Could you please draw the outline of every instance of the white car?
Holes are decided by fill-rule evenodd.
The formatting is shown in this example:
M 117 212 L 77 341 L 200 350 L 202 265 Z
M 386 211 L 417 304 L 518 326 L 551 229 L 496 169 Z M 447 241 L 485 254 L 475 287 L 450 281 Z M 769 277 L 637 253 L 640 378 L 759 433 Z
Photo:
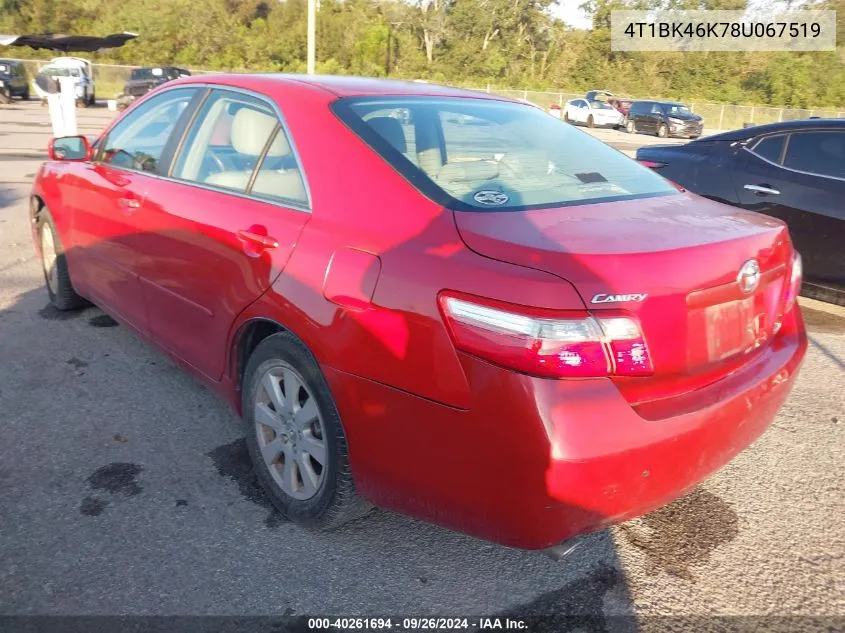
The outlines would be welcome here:
M 564 109 L 563 117 L 565 121 L 573 123 L 580 123 L 585 124 L 589 127 L 603 126 L 612 127 L 618 127 L 623 125 L 624 118 L 622 114 L 606 102 L 595 100 L 591 101 L 582 98 L 572 100 L 567 103 Z
M 39 70 L 39 74 L 44 74 L 55 77 L 73 77 L 76 101 L 78 105 L 85 107 L 95 104 L 95 84 L 93 76 L 93 68 L 91 62 L 83 58 L 69 57 L 62 57 L 53 59 Z M 46 93 L 33 82 L 33 89 L 42 100 L 46 99 Z

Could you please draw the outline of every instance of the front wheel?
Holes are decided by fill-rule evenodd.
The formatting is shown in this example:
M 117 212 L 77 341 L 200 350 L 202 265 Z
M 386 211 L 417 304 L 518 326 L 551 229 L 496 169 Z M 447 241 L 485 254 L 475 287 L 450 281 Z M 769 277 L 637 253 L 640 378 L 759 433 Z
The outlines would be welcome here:
M 53 219 L 47 210 L 43 209 L 39 215 L 39 239 L 41 254 L 42 268 L 51 304 L 58 310 L 71 310 L 83 307 L 87 303 L 74 289 L 66 259 L 65 252 L 60 241 Z
M 667 137 L 668 133 L 668 129 L 666 125 L 664 124 L 660 124 L 657 131 L 657 136 L 661 138 L 663 138 Z
M 626 129 L 627 133 L 631 134 L 635 134 L 636 130 L 635 125 L 633 120 L 628 120 L 626 124 Z
M 565 122 L 567 123 L 571 123 L 571 120 L 568 114 L 568 112 L 565 112 L 563 117 Z
M 88 105 L 92 107 L 96 105 L 96 97 L 94 92 L 92 90 L 92 92 L 88 100 Z
M 30 90 L 28 85 L 24 90 L 21 96 L 22 100 L 26 101 L 30 100 Z
M 587 126 L 590 128 L 594 128 L 595 124 L 594 119 L 592 115 L 589 115 L 587 121 Z
M 322 530 L 332 529 L 366 513 L 371 507 L 356 494 L 348 459 L 348 447 L 339 414 L 322 372 L 308 349 L 292 334 L 285 332 L 269 336 L 261 342 L 249 358 L 243 384 L 243 417 L 247 425 L 247 444 L 257 477 L 276 508 L 287 518 L 301 525 Z

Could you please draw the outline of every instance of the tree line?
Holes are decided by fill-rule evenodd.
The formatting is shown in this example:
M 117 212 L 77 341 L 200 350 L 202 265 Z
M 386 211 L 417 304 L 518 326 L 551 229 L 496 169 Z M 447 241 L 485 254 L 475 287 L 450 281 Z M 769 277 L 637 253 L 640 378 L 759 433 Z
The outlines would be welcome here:
M 845 57 L 844 52 L 786 53 L 699 53 L 615 52 L 610 50 L 610 11 L 629 8 L 743 9 L 747 0 L 585 0 L 583 7 L 592 17 L 592 30 L 574 29 L 552 15 L 553 0 L 318 0 L 317 29 L 317 72 L 418 79 L 478 87 L 522 88 L 573 92 L 599 88 L 637 97 L 659 96 L 689 100 L 778 105 L 804 108 L 845 107 Z M 0 0 L 0 33 L 69 33 L 102 35 L 124 31 L 138 32 L 141 37 L 122 48 L 90 55 L 94 62 L 140 65 L 172 64 L 189 68 L 305 72 L 307 0 Z M 813 7 L 838 9 L 838 33 L 844 37 L 845 0 L 813 0 Z M 44 57 L 44 53 L 6 48 L 0 56 Z

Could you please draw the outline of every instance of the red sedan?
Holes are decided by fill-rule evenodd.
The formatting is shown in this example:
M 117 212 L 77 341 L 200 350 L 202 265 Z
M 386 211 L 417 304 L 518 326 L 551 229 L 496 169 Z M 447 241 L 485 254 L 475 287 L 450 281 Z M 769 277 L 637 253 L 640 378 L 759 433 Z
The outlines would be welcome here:
M 279 511 L 298 523 L 326 529 L 360 515 L 373 503 L 493 541 L 524 548 L 542 548 L 655 509 L 681 495 L 735 456 L 765 430 L 788 395 L 806 350 L 806 333 L 796 299 L 801 281 L 800 260 L 781 221 L 695 197 L 599 141 L 531 106 L 488 95 L 427 84 L 333 77 L 218 75 L 175 80 L 137 101 L 92 144 L 82 137 L 56 139 L 35 181 L 31 202 L 32 228 L 51 300 L 59 310 L 94 303 L 165 351 L 175 362 L 218 390 L 244 418 L 255 470 Z

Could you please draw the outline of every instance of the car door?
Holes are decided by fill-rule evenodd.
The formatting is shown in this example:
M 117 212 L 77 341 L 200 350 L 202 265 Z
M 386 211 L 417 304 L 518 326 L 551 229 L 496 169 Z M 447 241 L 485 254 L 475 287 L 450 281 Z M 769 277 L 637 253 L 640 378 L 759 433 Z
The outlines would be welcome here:
M 93 301 L 140 331 L 148 333 L 146 307 L 137 274 L 137 255 L 135 250 L 141 229 L 135 220 L 146 194 L 147 187 L 160 173 L 160 167 L 168 142 L 179 125 L 183 125 L 191 101 L 198 93 L 197 88 L 181 88 L 151 98 L 120 119 L 99 142 L 95 161 L 85 164 L 83 177 L 77 180 L 71 224 L 71 239 L 80 256 L 75 258 L 73 274 Z
M 148 310 L 151 335 L 177 358 L 212 379 L 218 379 L 223 373 L 229 331 L 238 314 L 262 294 L 284 268 L 310 215 L 309 198 L 297 157 L 276 104 L 258 95 L 226 89 L 213 89 L 202 104 L 170 166 L 168 176 L 148 184 L 137 219 L 143 230 L 137 245 L 138 261 L 137 269 Z
M 582 123 L 586 122 L 587 114 L 586 116 L 587 108 L 587 104 L 583 99 L 579 99 L 574 102 L 575 108 L 575 115 L 573 120 L 577 122 Z
M 634 123 L 637 131 L 647 131 L 648 127 L 648 114 L 651 108 L 651 104 L 647 102 L 638 102 L 633 105 L 630 113 L 630 117 Z
M 739 200 L 744 207 L 779 218 L 788 224 L 793 242 L 803 258 L 805 278 L 808 282 L 845 288 L 845 256 L 842 246 L 845 241 L 845 210 L 841 202 L 845 197 L 845 131 L 823 130 L 809 130 L 782 134 L 774 134 L 755 139 L 737 155 L 737 167 L 732 173 Z

